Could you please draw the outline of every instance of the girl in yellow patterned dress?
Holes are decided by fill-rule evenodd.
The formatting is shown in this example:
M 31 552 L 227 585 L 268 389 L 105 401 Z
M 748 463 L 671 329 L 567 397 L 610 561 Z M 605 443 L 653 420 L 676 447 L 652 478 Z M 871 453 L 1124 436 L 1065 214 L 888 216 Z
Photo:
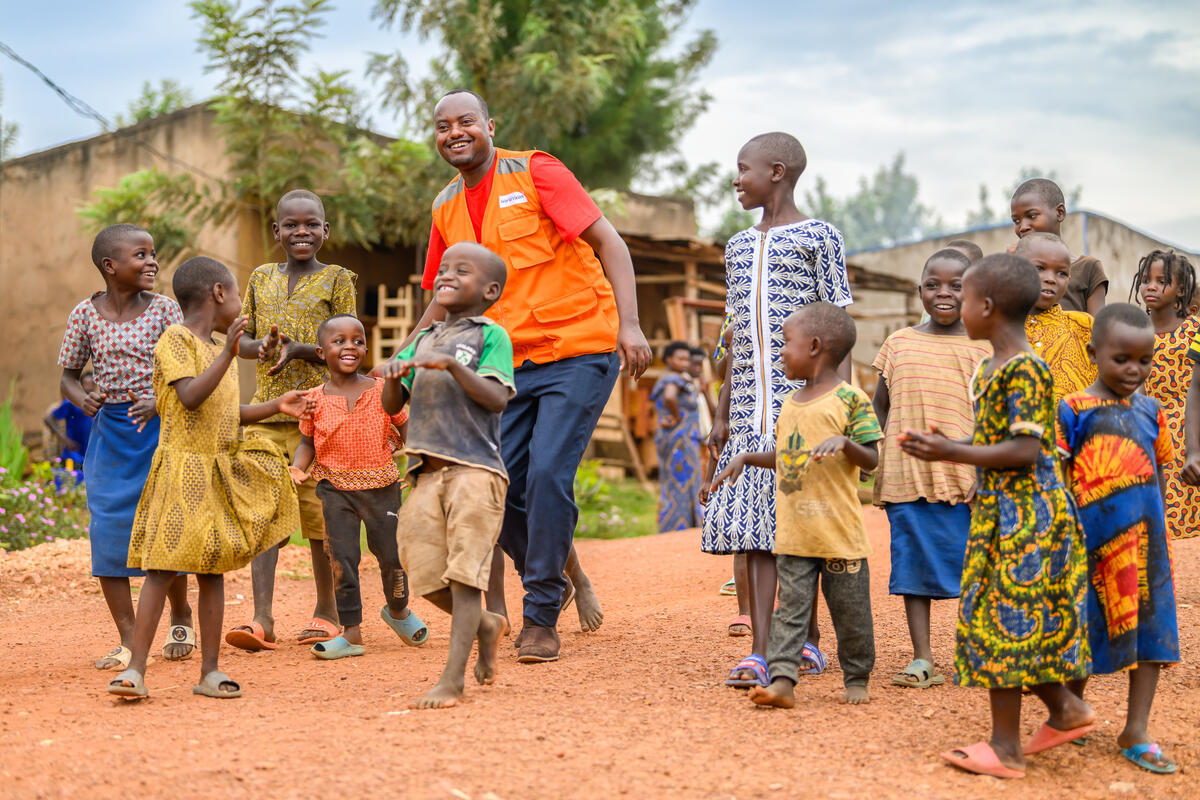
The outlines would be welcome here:
M 1185 405 L 1189 385 L 1195 365 L 1189 356 L 1189 348 L 1200 332 L 1200 318 L 1188 315 L 1195 295 L 1196 277 L 1194 267 L 1185 256 L 1170 250 L 1155 250 L 1140 260 L 1130 297 L 1139 297 L 1147 309 L 1156 331 L 1154 361 L 1143 391 L 1161 404 L 1172 441 L 1175 458 L 1164 466 L 1164 494 L 1168 535 L 1176 540 L 1200 535 L 1200 488 L 1187 485 L 1181 477 L 1186 451 L 1184 435 Z
M 143 677 L 150 644 L 162 613 L 166 589 L 179 572 L 195 572 L 199 586 L 199 612 L 202 660 L 201 681 L 192 692 L 218 698 L 240 697 L 242 688 L 217 668 L 224 605 L 223 573 L 245 566 L 258 554 L 288 537 L 299 523 L 294 488 L 287 472 L 287 461 L 275 445 L 263 439 L 238 440 L 238 425 L 281 413 L 299 418 L 315 403 L 299 391 L 290 391 L 269 402 L 239 407 L 238 370 L 231 368 L 246 324 L 235 278 L 224 265 L 210 258 L 192 258 L 178 268 L 172 286 L 183 311 L 184 323 L 169 326 L 155 347 L 153 379 L 162 426 L 161 438 L 135 515 L 127 563 L 148 573 L 139 598 L 130 666 L 107 686 L 111 694 L 135 699 L 148 696 Z M 227 329 L 225 344 L 212 343 L 212 331 Z

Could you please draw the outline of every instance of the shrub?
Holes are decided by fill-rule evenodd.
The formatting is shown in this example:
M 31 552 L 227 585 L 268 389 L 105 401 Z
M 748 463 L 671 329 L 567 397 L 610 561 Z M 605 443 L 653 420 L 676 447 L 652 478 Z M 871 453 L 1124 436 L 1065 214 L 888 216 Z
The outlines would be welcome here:
M 71 539 L 86 538 L 88 518 L 84 488 L 78 484 L 70 471 L 58 469 L 49 463 L 43 462 L 33 464 L 31 478 L 10 483 L 7 467 L 0 467 L 0 550 L 18 550 L 62 538 Z M 54 485 L 56 476 L 60 485 Z

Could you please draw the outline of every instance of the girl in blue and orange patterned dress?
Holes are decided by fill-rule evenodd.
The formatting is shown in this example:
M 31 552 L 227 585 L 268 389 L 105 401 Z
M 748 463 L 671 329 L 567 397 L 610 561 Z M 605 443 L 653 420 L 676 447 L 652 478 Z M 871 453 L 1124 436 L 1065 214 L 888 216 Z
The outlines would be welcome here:
M 699 527 L 701 518 L 699 499 L 703 475 L 701 470 L 699 404 L 695 383 L 688 373 L 691 357 L 690 347 L 680 340 L 666 345 L 662 356 L 667 369 L 655 384 L 650 396 L 655 405 L 657 424 L 655 435 L 660 493 L 658 511 L 658 529 L 660 533 Z
M 970 384 L 976 410 L 975 430 L 971 439 L 952 440 L 935 431 L 901 433 L 901 448 L 912 457 L 972 464 L 978 468 L 978 487 L 963 567 L 954 664 L 960 685 L 988 688 L 992 720 L 991 739 L 943 753 L 942 758 L 963 770 L 1004 778 L 1024 778 L 1025 756 L 1071 741 L 1094 729 L 1094 711 L 1064 683 L 1087 676 L 1089 665 L 1085 610 L 1087 563 L 1075 507 L 1061 479 L 1055 451 L 1054 410 L 1050 370 L 1031 350 L 1024 331 L 1025 318 L 1040 295 L 1035 266 L 1021 257 L 1001 254 L 984 258 L 964 273 L 962 319 L 970 338 L 990 340 L 994 355 L 982 362 Z M 1049 719 L 1023 748 L 1019 740 L 1022 687 L 1029 687 L 1049 708 Z

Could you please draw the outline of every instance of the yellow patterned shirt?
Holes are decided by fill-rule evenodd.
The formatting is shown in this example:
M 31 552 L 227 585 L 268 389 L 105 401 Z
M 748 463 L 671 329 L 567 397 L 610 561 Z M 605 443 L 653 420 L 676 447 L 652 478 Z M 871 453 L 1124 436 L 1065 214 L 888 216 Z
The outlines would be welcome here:
M 277 325 L 281 334 L 301 343 L 317 344 L 317 329 L 323 321 L 335 314 L 356 314 L 355 273 L 340 266 L 328 265 L 316 272 L 299 277 L 292 294 L 288 294 L 288 275 L 281 264 L 269 263 L 258 267 L 252 274 L 245 295 L 243 313 L 248 316 L 247 335 L 251 338 L 266 337 L 272 325 Z M 291 390 L 307 390 L 323 384 L 328 378 L 326 365 L 297 359 L 292 361 L 276 375 L 267 375 L 272 363 L 258 363 L 256 373 L 256 388 L 252 403 L 260 403 L 274 399 Z M 280 414 L 269 418 L 267 422 L 287 421 L 295 422 L 294 418 Z
M 1032 314 L 1026 319 L 1025 332 L 1034 353 L 1046 363 L 1053 377 L 1053 395 L 1055 406 L 1064 396 L 1085 390 L 1096 380 L 1097 370 L 1088 357 L 1086 348 L 1091 336 L 1093 321 L 1091 316 L 1083 312 L 1065 311 L 1057 304 L 1044 311 Z

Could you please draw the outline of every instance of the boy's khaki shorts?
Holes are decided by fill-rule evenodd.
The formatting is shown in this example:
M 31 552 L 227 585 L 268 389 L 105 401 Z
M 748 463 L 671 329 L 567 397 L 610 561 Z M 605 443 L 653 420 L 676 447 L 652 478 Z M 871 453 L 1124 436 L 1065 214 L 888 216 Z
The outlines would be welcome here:
M 504 514 L 507 483 L 503 477 L 486 469 L 468 466 L 455 466 L 414 475 L 415 485 L 399 512 L 397 534 L 401 562 L 407 574 L 411 595 L 424 596 L 445 588 L 451 580 L 482 590 L 487 590 L 493 550 L 499 536 Z
M 322 504 L 316 493 L 316 481 L 310 476 L 304 483 L 296 487 L 297 491 L 302 536 L 307 539 L 319 541 L 325 539 L 325 528 Z M 271 441 L 281 449 L 290 463 L 300 443 L 301 437 L 298 422 L 269 422 L 246 425 L 243 432 L 244 438 L 257 437 Z

